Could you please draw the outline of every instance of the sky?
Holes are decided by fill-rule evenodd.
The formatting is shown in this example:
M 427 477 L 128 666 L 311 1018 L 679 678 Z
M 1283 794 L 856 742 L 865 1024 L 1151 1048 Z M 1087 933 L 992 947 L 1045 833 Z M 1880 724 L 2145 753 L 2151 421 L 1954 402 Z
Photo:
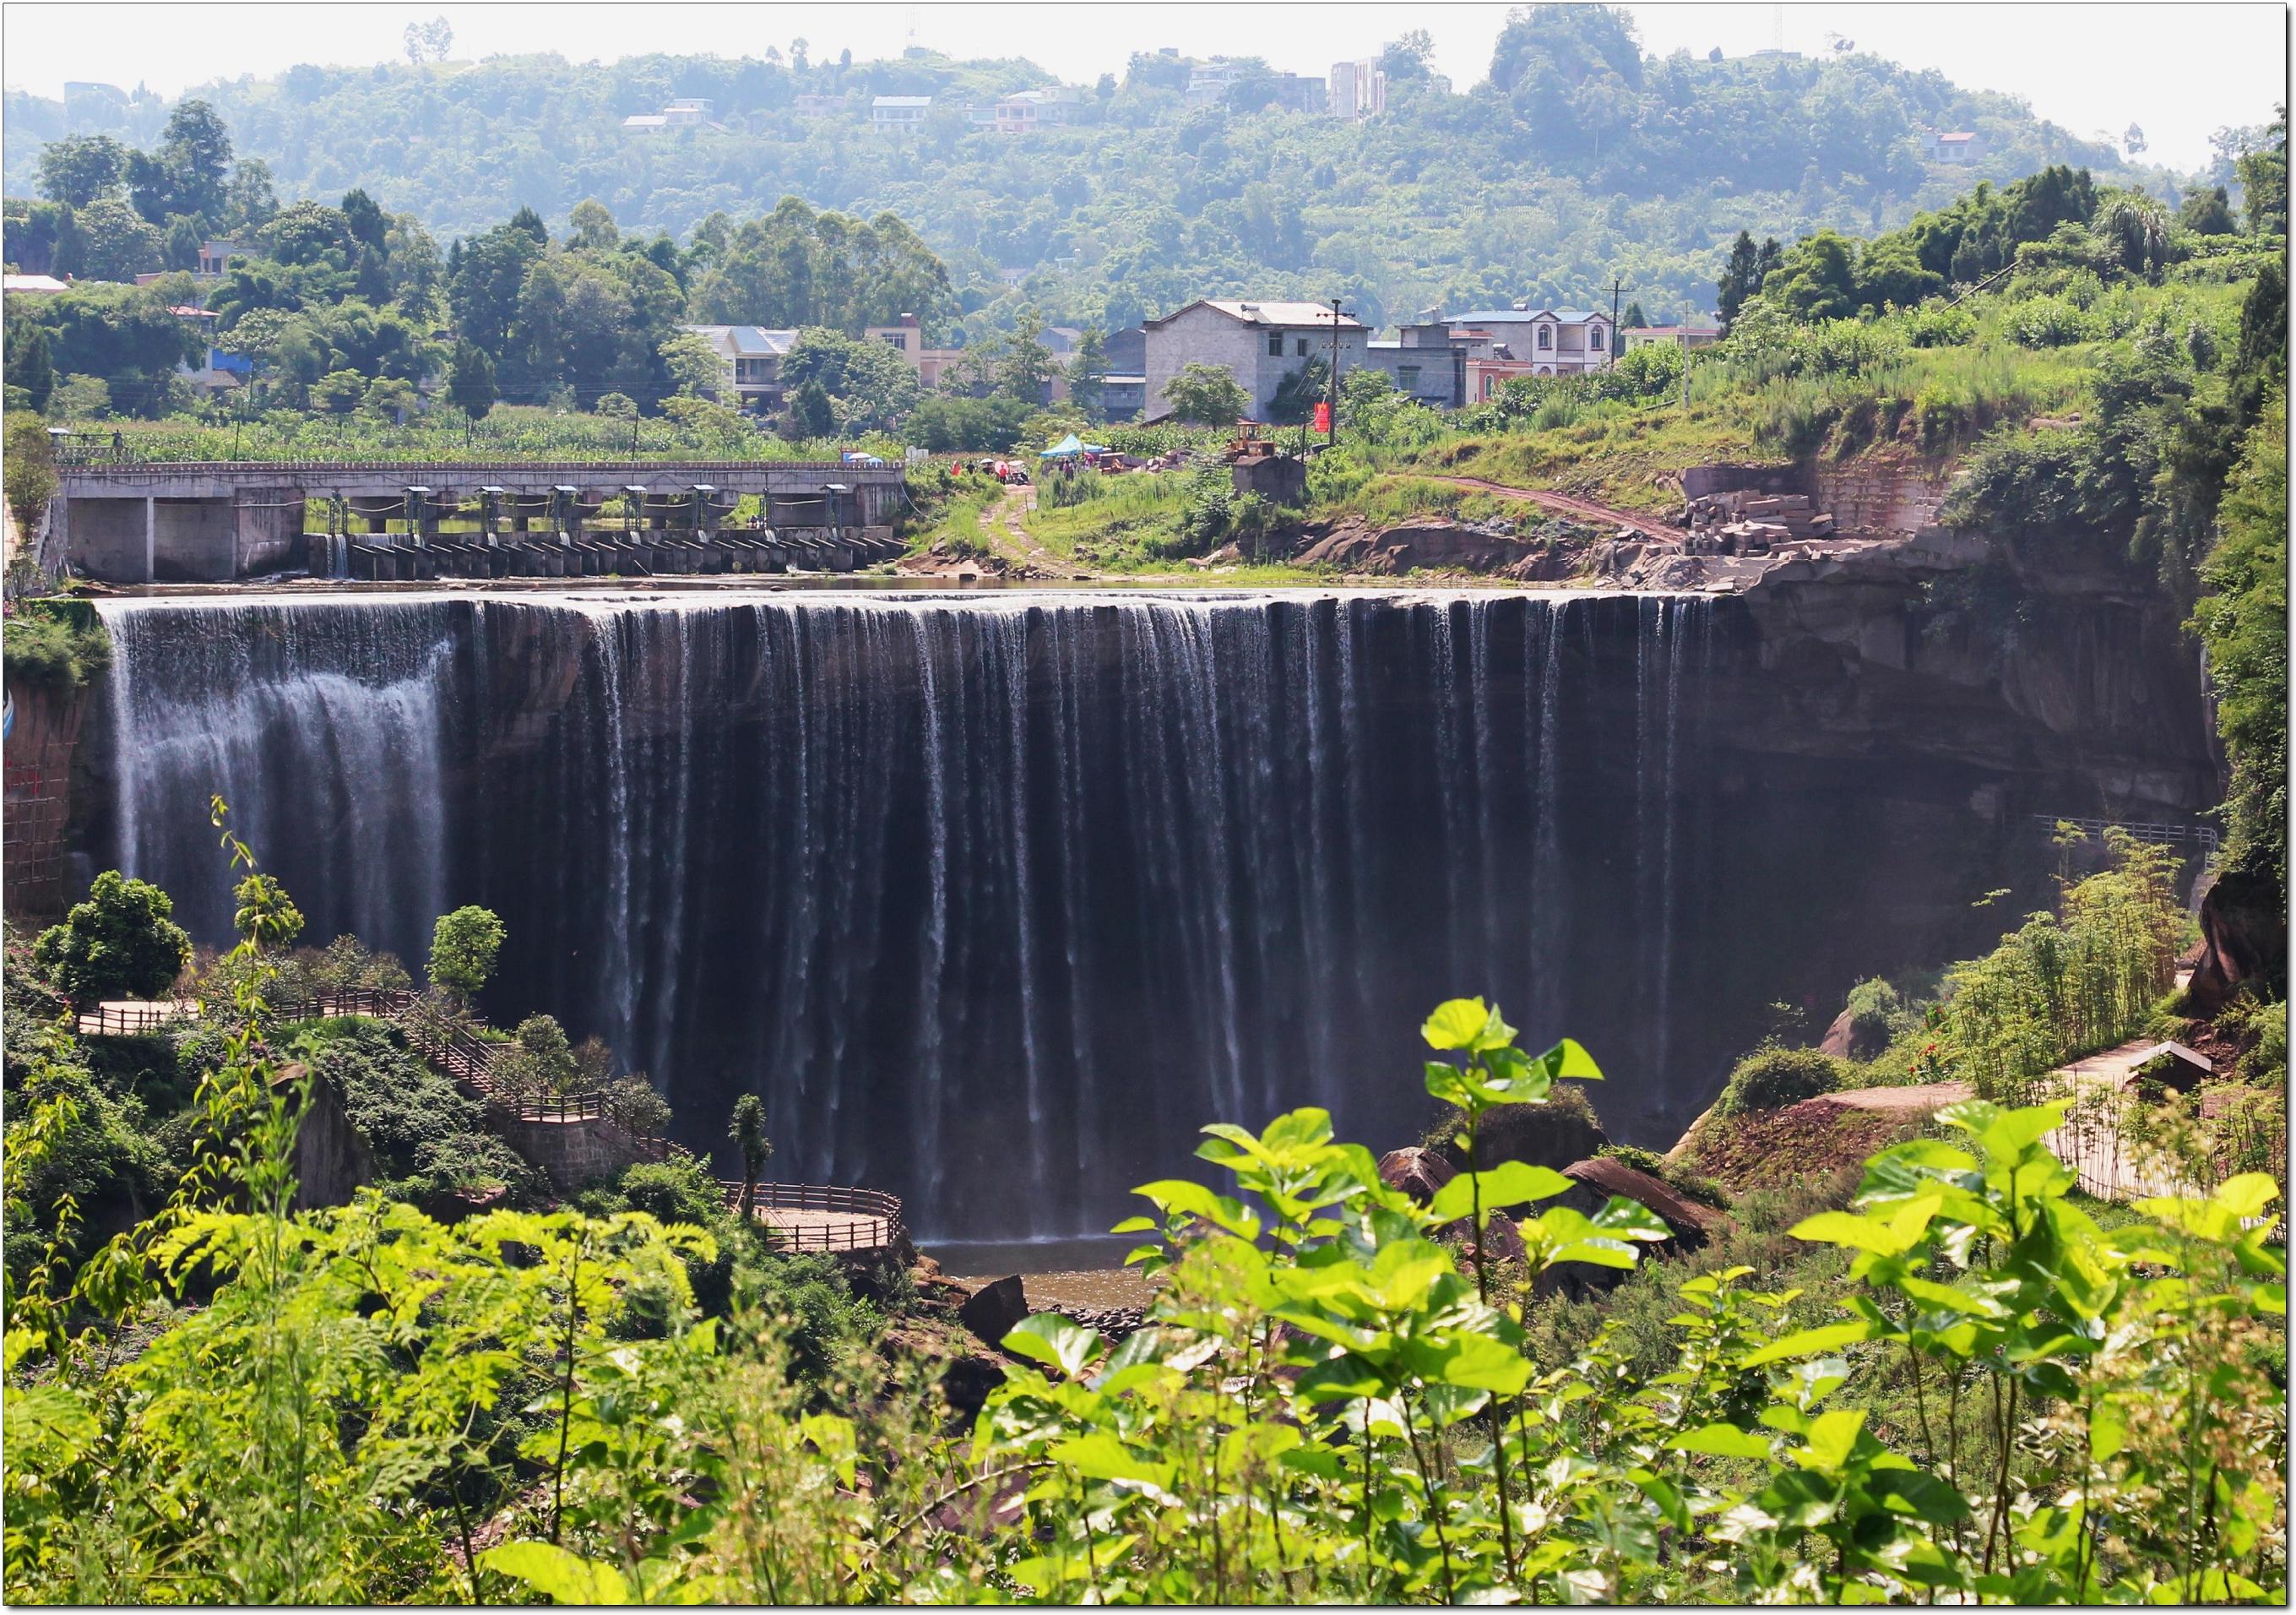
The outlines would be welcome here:
M 1121 71 L 1131 52 L 1173 45 L 1190 55 L 1260 54 L 1276 68 L 1322 75 L 1332 62 L 1369 54 L 1406 29 L 1425 28 L 1434 39 L 1436 66 L 1463 89 L 1483 78 L 1508 6 L 1445 0 L 1357 5 L 1320 0 L 1224 0 L 1218 4 L 237 4 L 197 0 L 11 0 L 0 12 L 0 74 L 9 87 L 54 97 L 67 78 L 146 85 L 169 96 L 211 78 L 276 73 L 300 62 L 360 66 L 398 56 L 406 23 L 443 14 L 454 29 L 455 60 L 553 49 L 576 62 L 654 53 L 754 55 L 803 37 L 816 60 L 849 48 L 857 61 L 893 56 L 911 42 L 960 56 L 1025 56 L 1070 82 Z M 1773 45 L 1815 54 L 1838 38 L 1915 68 L 1935 68 L 1963 87 L 2009 92 L 2083 137 L 2142 127 L 2148 161 L 2189 171 L 2210 161 L 2210 134 L 2224 125 L 2263 123 L 2287 96 L 2287 11 L 2275 0 L 2233 4 L 1762 4 L 1713 3 L 1630 5 L 1647 51 L 1743 54 Z

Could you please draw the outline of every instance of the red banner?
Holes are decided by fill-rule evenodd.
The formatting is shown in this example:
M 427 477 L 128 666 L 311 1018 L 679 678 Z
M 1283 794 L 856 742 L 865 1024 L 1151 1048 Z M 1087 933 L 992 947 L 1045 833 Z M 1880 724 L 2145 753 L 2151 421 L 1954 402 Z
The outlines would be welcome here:
M 1314 430 L 1320 433 L 1330 433 L 1332 421 L 1330 405 L 1327 400 L 1318 400 L 1315 406 L 1314 419 Z

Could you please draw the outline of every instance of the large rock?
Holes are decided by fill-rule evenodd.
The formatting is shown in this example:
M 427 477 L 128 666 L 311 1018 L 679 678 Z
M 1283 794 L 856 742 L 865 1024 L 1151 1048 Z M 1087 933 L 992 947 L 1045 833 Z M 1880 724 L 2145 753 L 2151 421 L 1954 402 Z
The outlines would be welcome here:
M 1571 1104 L 1508 1104 L 1493 1107 L 1483 1113 L 1475 1135 L 1476 1166 L 1487 1171 L 1509 1160 L 1560 1170 L 1574 1162 L 1593 1156 L 1611 1141 L 1589 1111 Z M 1456 1145 L 1446 1141 L 1440 1152 L 1455 1167 L 1464 1167 L 1464 1159 Z
M 1403 1191 L 1422 1206 L 1429 1203 L 1441 1188 L 1456 1175 L 1456 1169 L 1447 1159 L 1428 1149 L 1414 1146 L 1395 1150 L 1382 1158 L 1378 1164 L 1379 1179 L 1389 1188 Z
M 2187 985 L 2191 1006 L 2207 1015 L 2220 1009 L 2242 984 L 2254 979 L 2266 992 L 2276 995 L 2285 990 L 2287 958 L 2284 894 L 2267 877 L 2234 872 L 2218 877 L 2203 898 L 2200 916 L 2203 948 Z
M 1004 1337 L 1029 1314 L 1021 1278 L 1015 1274 L 996 1281 L 975 1292 L 959 1309 L 959 1321 L 980 1339 L 992 1347 L 1000 1347 Z
M 942 1392 L 953 1413 L 969 1418 L 980 1412 L 990 1393 L 1004 1382 L 1005 1376 L 1003 1367 L 993 1360 L 977 1356 L 965 1356 L 950 1360 L 941 1377 Z

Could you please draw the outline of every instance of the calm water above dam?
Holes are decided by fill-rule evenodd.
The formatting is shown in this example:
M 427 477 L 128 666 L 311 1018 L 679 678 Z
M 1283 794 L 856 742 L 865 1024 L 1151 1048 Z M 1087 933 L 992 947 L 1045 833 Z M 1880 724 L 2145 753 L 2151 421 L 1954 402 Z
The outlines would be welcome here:
M 497 1020 L 545 1009 L 656 1077 L 689 1144 L 730 1159 L 724 1117 L 745 1088 L 767 1097 L 777 1175 L 892 1188 L 926 1238 L 1003 1240 L 1092 1233 L 1127 1213 L 1127 1189 L 1185 1166 L 1199 1124 L 1324 1104 L 1347 1135 L 1383 1149 L 1415 1138 L 1427 1119 L 1415 1026 L 1443 996 L 1495 995 L 1534 1046 L 1567 1032 L 1587 1042 L 1611 1076 L 1595 1098 L 1613 1135 L 1662 1147 L 1700 1109 L 1781 996 L 1830 1012 L 1850 976 L 1918 955 L 1881 917 L 1919 913 L 1933 929 L 2004 878 L 2010 842 L 1966 814 L 1967 780 L 1909 810 L 1882 770 L 1749 749 L 1733 729 L 1759 672 L 1736 602 L 1586 594 L 1400 593 L 856 595 L 784 592 L 676 597 L 441 596 L 107 601 L 116 662 L 93 743 L 89 851 L 167 886 L 197 939 L 228 939 L 230 882 L 205 816 L 210 792 L 308 914 L 310 942 L 348 930 L 420 967 L 433 915 L 467 902 L 497 909 L 511 937 L 488 1003 Z M 1877 825 L 1912 811 L 1937 830 L 1874 857 Z

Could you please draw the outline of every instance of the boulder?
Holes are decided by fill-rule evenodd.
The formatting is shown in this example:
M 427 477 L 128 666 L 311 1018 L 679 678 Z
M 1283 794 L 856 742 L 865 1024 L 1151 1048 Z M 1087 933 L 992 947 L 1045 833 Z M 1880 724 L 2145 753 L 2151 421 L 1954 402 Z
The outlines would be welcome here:
M 990 1392 L 1004 1382 L 1005 1376 L 1003 1367 L 989 1358 L 967 1356 L 952 1360 L 944 1370 L 940 1380 L 943 1394 L 953 1413 L 968 1418 L 980 1413 Z
M 1436 1193 L 1456 1175 L 1456 1168 L 1442 1156 L 1423 1147 L 1414 1146 L 1395 1150 L 1382 1158 L 1378 1164 L 1379 1179 L 1389 1188 L 1403 1191 L 1422 1206 L 1431 1202 Z
M 1839 1059 L 1850 1059 L 1854 1018 L 1851 1011 L 1845 1008 L 1829 1026 L 1818 1046 L 1823 1052 Z
M 2199 917 L 2204 947 L 2187 985 L 2191 1007 L 2206 1015 L 2222 1009 L 2243 982 L 2255 980 L 2268 993 L 2284 992 L 2287 962 L 2284 895 L 2269 878 L 2230 871 L 2218 878 L 2203 898 Z
M 1483 1113 L 1476 1133 L 1476 1165 L 1485 1171 L 1513 1159 L 1560 1171 L 1575 1161 L 1590 1157 L 1611 1141 L 1589 1111 L 1574 1104 L 1510 1104 L 1493 1107 Z M 1456 1146 L 1446 1141 L 1439 1152 L 1456 1167 L 1464 1166 L 1464 1159 Z
M 991 1347 L 1000 1347 L 1004 1337 L 1030 1314 L 1021 1276 L 1013 1275 L 996 1281 L 974 1292 L 959 1309 L 959 1320 L 974 1336 Z

